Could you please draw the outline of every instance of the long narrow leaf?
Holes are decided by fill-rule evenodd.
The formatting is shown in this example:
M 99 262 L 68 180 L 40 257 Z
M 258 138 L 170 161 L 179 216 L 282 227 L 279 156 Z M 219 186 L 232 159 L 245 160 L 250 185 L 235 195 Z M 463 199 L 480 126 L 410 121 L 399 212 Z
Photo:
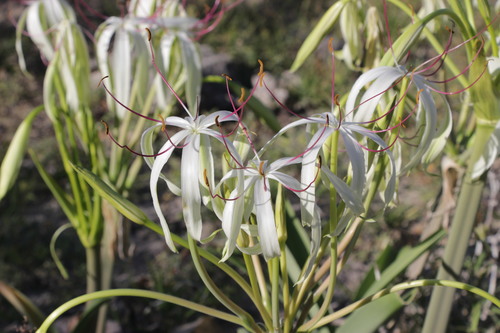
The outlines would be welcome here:
M 375 332 L 379 327 L 397 311 L 405 305 L 404 300 L 399 296 L 393 293 L 385 296 L 370 303 L 355 311 L 345 322 L 340 328 L 335 331 L 337 333 L 351 333 L 349 332 L 364 333 Z
M 76 211 L 73 200 L 57 183 L 45 170 L 38 159 L 33 151 L 29 150 L 30 155 L 40 175 L 48 187 L 62 209 L 68 218 L 73 224 L 77 223 Z
M 43 106 L 39 106 L 30 112 L 28 116 L 25 118 L 16 131 L 0 167 L 0 200 L 3 198 L 16 181 L 26 149 L 33 121 L 38 114 L 43 110 Z
M 383 271 L 379 280 L 378 280 L 370 286 L 362 296 L 365 297 L 378 291 L 385 287 L 390 283 L 414 261 L 442 238 L 447 233 L 443 230 L 439 230 L 425 240 L 420 244 L 412 248 L 408 247 L 405 247 L 399 251 L 398 255 L 392 264 Z
M 337 21 L 341 13 L 344 5 L 349 1 L 343 0 L 335 3 L 327 10 L 320 20 L 313 29 L 304 42 L 300 48 L 294 61 L 291 67 L 291 71 L 297 71 L 304 62 L 317 47 L 326 34 L 331 30 L 333 26 Z
M 142 210 L 113 189 L 96 175 L 90 171 L 80 166 L 72 165 L 75 170 L 85 179 L 89 185 L 122 214 L 127 218 L 133 222 L 147 227 L 156 230 L 158 226 L 148 218 Z
M 22 315 L 27 317 L 28 319 L 34 326 L 39 327 L 43 322 L 46 318 L 36 305 L 33 304 L 23 293 L 1 281 L 0 282 L 0 294 L 7 299 L 8 302 Z M 57 333 L 53 328 L 49 328 L 48 331 L 50 333 Z

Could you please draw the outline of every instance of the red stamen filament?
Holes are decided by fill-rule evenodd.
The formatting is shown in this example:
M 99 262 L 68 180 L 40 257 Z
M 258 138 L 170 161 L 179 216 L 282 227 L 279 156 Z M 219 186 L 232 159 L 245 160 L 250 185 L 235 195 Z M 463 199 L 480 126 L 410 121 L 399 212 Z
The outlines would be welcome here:
M 148 38 L 151 55 L 151 58 L 153 66 L 163 82 L 164 82 L 175 97 L 184 110 L 187 112 L 190 117 L 192 117 L 187 107 L 176 92 L 175 91 L 161 71 L 158 66 L 156 62 L 155 55 L 151 39 L 152 35 L 150 29 L 146 28 L 146 29 L 148 33 Z
M 100 81 L 98 85 L 99 87 L 102 83 L 102 85 L 107 93 L 113 98 L 113 100 L 128 111 L 138 116 L 143 118 L 154 122 L 161 123 L 161 120 L 158 120 L 144 115 L 130 108 L 117 99 L 111 92 L 104 83 L 105 78 L 106 79 L 110 77 L 108 76 L 104 76 Z
M 143 154 L 136 151 L 131 148 L 127 145 L 123 145 L 118 142 L 109 131 L 109 125 L 103 120 L 101 120 L 101 122 L 105 127 L 106 134 L 116 145 L 122 149 L 126 149 L 135 155 L 142 157 L 157 157 L 165 153 L 174 148 L 176 146 L 172 146 L 163 151 L 158 152 L 160 153 L 152 154 Z

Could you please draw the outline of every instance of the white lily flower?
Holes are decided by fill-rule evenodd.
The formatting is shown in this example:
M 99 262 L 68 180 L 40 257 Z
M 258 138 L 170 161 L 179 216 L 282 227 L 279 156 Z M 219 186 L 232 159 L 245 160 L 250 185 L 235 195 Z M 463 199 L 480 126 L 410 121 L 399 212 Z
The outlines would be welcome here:
M 305 151 L 301 154 L 302 162 L 300 187 L 301 217 L 302 223 L 311 227 L 311 246 L 308 266 L 300 280 L 304 279 L 311 271 L 319 250 L 322 236 L 319 209 L 316 203 L 316 194 L 315 181 L 318 176 L 318 164 L 322 173 L 335 188 L 338 194 L 345 203 L 347 208 L 338 227 L 345 227 L 350 219 L 355 216 L 359 216 L 364 213 L 363 199 L 368 165 L 365 161 L 365 151 L 378 152 L 386 152 L 389 158 L 391 170 L 385 191 L 385 203 L 391 202 L 395 194 L 396 180 L 396 164 L 388 145 L 373 131 L 362 126 L 364 124 L 353 121 L 338 120 L 334 112 L 337 103 L 334 92 L 334 66 L 332 76 L 332 102 L 331 111 L 301 119 L 284 126 L 260 151 L 264 151 L 278 138 L 292 128 L 303 125 L 307 125 L 308 132 L 317 127 L 317 131 L 313 133 Z M 322 166 L 320 154 L 324 144 L 331 135 L 338 131 L 341 137 L 350 160 L 351 176 L 350 186 L 325 166 Z M 381 148 L 377 150 L 368 149 L 365 142 L 369 139 Z M 263 83 L 266 88 L 277 102 L 281 106 L 291 113 L 295 114 L 276 98 L 264 82 Z M 330 51 L 333 59 L 333 48 L 330 43 Z M 338 235 L 343 230 L 335 230 L 334 233 Z
M 242 227 L 242 220 L 248 220 L 251 212 L 255 213 L 257 224 L 257 230 L 260 241 L 259 246 L 266 260 L 280 255 L 280 249 L 276 227 L 269 180 L 273 180 L 278 182 L 295 193 L 300 190 L 301 186 L 299 181 L 292 177 L 278 170 L 286 166 L 296 164 L 301 162 L 301 158 L 288 157 L 279 159 L 271 163 L 257 158 L 250 162 L 250 166 L 245 168 L 234 169 L 224 176 L 217 187 L 218 188 L 227 180 L 236 176 L 238 180 L 236 187 L 232 192 L 227 200 L 224 210 L 222 220 L 222 227 L 228 239 L 224 248 L 222 261 L 227 260 L 233 252 L 236 246 L 236 239 Z M 253 251 L 250 249 L 240 249 L 247 252 Z
M 432 85 L 423 75 L 417 74 L 413 71 L 408 71 L 402 66 L 393 67 L 383 66 L 371 70 L 360 76 L 353 86 L 346 102 L 347 119 L 360 123 L 367 122 L 374 118 L 377 107 L 382 101 L 383 95 L 401 80 L 406 77 L 411 79 L 410 85 L 415 86 L 421 103 L 418 104 L 417 119 L 424 127 L 424 130 L 417 148 L 411 159 L 404 169 L 412 168 L 420 162 L 427 163 L 437 156 L 444 146 L 442 142 L 446 140 L 451 131 L 451 109 L 443 97 L 443 102 L 446 107 L 446 118 L 440 127 L 437 123 L 437 110 L 432 91 L 436 89 Z M 362 88 L 369 84 L 371 84 L 360 99 L 359 96 Z
M 345 108 L 347 113 L 346 117 L 347 121 L 368 122 L 381 115 L 376 115 L 379 107 L 383 110 L 397 98 L 396 105 L 400 103 L 407 94 L 414 88 L 416 99 L 416 113 L 418 144 L 410 160 L 401 172 L 404 172 L 420 163 L 427 164 L 437 157 L 444 147 L 452 128 L 451 110 L 446 99 L 442 97 L 442 103 L 444 107 L 444 118 L 439 126 L 437 119 L 437 108 L 433 92 L 442 96 L 458 94 L 468 89 L 475 84 L 482 74 L 467 86 L 467 80 L 463 80 L 462 75 L 469 70 L 478 57 L 482 50 L 482 44 L 477 50 L 470 63 L 460 72 L 456 71 L 451 78 L 441 81 L 431 78 L 443 66 L 445 57 L 480 35 L 474 36 L 452 47 L 453 35 L 453 30 L 448 28 L 449 34 L 448 40 L 441 53 L 425 61 L 421 64 L 410 70 L 396 62 L 406 53 L 414 38 L 419 35 L 423 26 L 429 22 L 425 21 L 407 31 L 406 34 L 413 33 L 409 36 L 403 35 L 391 47 L 391 52 L 387 52 L 382 61 L 384 65 L 370 70 L 359 77 L 353 86 L 347 100 Z M 439 84 L 445 84 L 455 80 L 461 81 L 462 88 L 454 92 L 442 91 L 435 87 Z M 400 93 L 398 98 L 392 89 L 404 80 L 408 80 L 408 87 Z M 411 116 L 408 116 L 393 128 L 403 124 Z M 391 61 L 395 61 L 395 66 L 387 66 Z M 361 91 L 366 88 L 365 92 L 361 95 Z M 393 106 L 389 112 L 397 107 Z
M 210 184 L 214 184 L 214 167 L 210 139 L 213 138 L 222 143 L 234 158 L 239 158 L 236 148 L 221 133 L 210 128 L 214 125 L 229 121 L 239 122 L 238 114 L 228 111 L 217 111 L 210 114 L 193 117 L 186 106 L 172 89 L 172 91 L 188 116 L 184 118 L 172 116 L 159 120 L 143 115 L 129 108 L 119 101 L 105 86 L 106 90 L 118 104 L 130 112 L 138 116 L 157 123 L 144 131 L 141 137 L 141 153 L 137 153 L 127 146 L 118 143 L 109 132 L 108 125 L 104 122 L 109 137 L 121 147 L 125 148 L 138 155 L 143 156 L 146 162 L 151 169 L 150 186 L 154 209 L 160 220 L 167 244 L 172 251 L 177 252 L 176 248 L 171 237 L 167 222 L 162 212 L 158 196 L 157 185 L 160 178 L 164 179 L 170 191 L 175 194 L 182 197 L 183 216 L 190 236 L 197 241 L 201 241 L 202 230 L 201 203 L 208 205 L 211 198 Z M 176 148 L 182 149 L 181 166 L 181 183 L 179 187 L 162 174 L 162 170 L 169 160 Z M 168 141 L 155 153 L 153 146 L 153 137 L 157 128 L 166 134 Z M 181 129 L 173 135 L 169 136 L 166 126 Z M 166 84 L 171 88 L 170 84 L 165 80 Z
M 96 49 L 99 68 L 103 75 L 109 75 L 111 79 L 111 87 L 117 99 L 128 105 L 131 92 L 135 89 L 140 89 L 139 95 L 146 96 L 151 87 L 149 75 L 151 68 L 147 65 L 149 58 L 147 50 L 147 39 L 146 28 L 152 30 L 156 38 L 151 42 L 152 48 L 158 56 L 157 63 L 158 67 L 172 84 L 175 91 L 185 92 L 189 109 L 196 110 L 196 99 L 201 90 L 201 63 L 199 51 L 196 44 L 192 39 L 198 20 L 187 16 L 179 1 L 158 1 L 133 1 L 129 4 L 128 13 L 125 17 L 110 17 L 100 25 L 96 33 Z M 162 81 L 162 77 L 158 76 L 154 80 L 156 98 L 159 109 L 168 112 L 175 101 Z M 125 108 L 118 106 L 108 97 L 108 105 L 112 110 L 116 109 L 118 117 L 122 118 L 126 112 Z
M 180 147 L 182 148 L 181 167 L 181 183 L 179 188 L 165 178 L 167 184 L 174 194 L 181 195 L 184 219 L 190 236 L 194 239 L 200 241 L 202 232 L 201 206 L 202 200 L 202 192 L 200 188 L 205 186 L 205 175 L 208 174 L 213 180 L 213 159 L 211 152 L 210 137 L 220 141 L 224 141 L 220 133 L 210 128 L 218 122 L 233 121 L 238 121 L 237 116 L 228 111 L 218 111 L 206 116 L 201 115 L 195 118 L 190 117 L 182 118 L 174 116 L 166 118 L 163 122 L 151 127 L 144 132 L 141 141 L 141 148 L 147 163 L 151 167 L 150 188 L 154 209 L 158 216 L 165 235 L 166 241 L 171 250 L 176 252 L 165 217 L 162 213 L 158 197 L 157 186 L 162 170 L 169 160 L 174 149 Z M 157 154 L 152 154 L 151 136 L 154 132 L 153 129 L 166 126 L 172 126 L 182 129 L 166 141 Z M 235 148 L 227 141 L 226 146 L 231 148 L 233 154 L 237 154 Z
M 210 138 L 214 138 L 224 144 L 233 156 L 239 156 L 232 143 L 226 140 L 223 134 L 209 128 L 222 122 L 233 121 L 239 122 L 237 110 L 213 112 L 207 116 L 199 115 L 189 109 L 160 70 L 156 62 L 151 41 L 151 33 L 148 29 L 149 39 L 153 65 L 160 77 L 188 116 L 184 118 L 172 116 L 158 120 L 142 114 L 128 107 L 115 96 L 110 91 L 104 84 L 104 87 L 111 97 L 124 109 L 138 116 L 157 123 L 144 131 L 141 137 L 141 154 L 135 153 L 143 157 L 152 170 L 150 180 L 150 188 L 154 208 L 160 220 L 167 244 L 172 251 L 177 252 L 176 248 L 171 237 L 167 222 L 161 210 L 157 189 L 157 183 L 160 178 L 165 180 L 169 189 L 175 194 L 182 196 L 182 203 L 184 219 L 190 236 L 200 242 L 202 231 L 201 206 L 202 199 L 208 205 L 210 198 L 210 190 L 208 183 L 213 185 L 214 171 Z M 181 186 L 176 185 L 161 173 L 171 156 L 175 148 L 182 148 L 181 169 Z M 158 152 L 154 153 L 153 142 L 153 135 L 158 127 L 167 135 L 167 141 Z M 126 145 L 120 145 L 112 136 L 106 123 L 105 124 L 108 136 L 121 147 L 136 153 Z M 166 126 L 175 127 L 180 130 L 173 135 L 169 136 Z
M 88 104 L 89 96 L 88 80 L 90 69 L 86 41 L 80 28 L 77 24 L 75 14 L 71 6 L 62 0 L 39 0 L 31 3 L 22 14 L 17 27 L 16 48 L 21 69 L 26 72 L 26 66 L 24 58 L 22 43 L 22 33 L 25 26 L 27 34 L 40 51 L 42 57 L 47 63 L 48 67 L 44 82 L 44 102 L 47 113 L 51 120 L 55 120 L 61 109 L 76 113 Z M 65 102 L 60 102 L 61 98 Z

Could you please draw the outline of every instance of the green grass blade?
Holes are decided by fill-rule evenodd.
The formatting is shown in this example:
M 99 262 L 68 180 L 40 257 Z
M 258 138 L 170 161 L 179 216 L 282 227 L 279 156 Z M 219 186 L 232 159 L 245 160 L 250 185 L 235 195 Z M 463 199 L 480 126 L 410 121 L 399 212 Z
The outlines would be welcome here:
M 375 271 L 376 269 L 381 272 L 385 271 L 387 267 L 391 265 L 395 258 L 397 254 L 397 252 L 392 245 L 387 245 L 384 249 L 380 254 L 376 260 L 374 266 L 369 270 L 360 286 L 354 299 L 357 300 L 361 298 L 365 295 L 367 291 L 376 281 Z
M 82 167 L 72 164 L 74 170 L 80 174 L 91 187 L 99 193 L 99 195 L 105 199 L 123 215 L 133 222 L 147 227 L 153 230 L 157 230 L 159 226 L 150 220 L 141 209 L 113 189 L 96 175 L 90 171 Z
M 0 293 L 19 313 L 27 318 L 34 326 L 39 327 L 43 323 L 46 318 L 38 308 L 23 293 L 1 281 L 0 282 Z M 53 328 L 49 328 L 46 332 L 53 333 L 57 332 Z
M 364 293 L 362 297 L 375 293 L 388 285 L 415 260 L 441 239 L 446 234 L 444 230 L 439 230 L 425 240 L 420 244 L 412 248 L 408 247 L 405 247 L 399 251 L 398 255 L 392 264 L 383 271 L 379 280 L 375 281 Z
M 33 121 L 38 114 L 43 110 L 43 106 L 39 106 L 30 112 L 26 118 L 22 122 L 15 133 L 4 157 L 0 169 L 0 200 L 6 195 L 8 191 L 14 184 L 17 178 L 26 149 Z
M 67 217 L 73 224 L 75 227 L 77 224 L 76 209 L 73 200 L 57 183 L 45 170 L 35 154 L 33 150 L 28 150 L 29 153 L 40 175 L 48 187 Z
M 291 67 L 291 72 L 295 71 L 301 67 L 304 62 L 317 47 L 321 41 L 325 36 L 332 28 L 339 18 L 343 8 L 347 1 L 343 0 L 335 3 L 328 9 L 316 25 L 306 39 L 300 48 L 294 61 Z
M 405 305 L 405 303 L 397 294 L 389 294 L 368 304 L 357 310 L 350 316 L 340 328 L 335 331 L 337 333 L 348 333 L 352 332 L 361 333 L 367 333 L 376 331 L 379 327 L 397 311 Z

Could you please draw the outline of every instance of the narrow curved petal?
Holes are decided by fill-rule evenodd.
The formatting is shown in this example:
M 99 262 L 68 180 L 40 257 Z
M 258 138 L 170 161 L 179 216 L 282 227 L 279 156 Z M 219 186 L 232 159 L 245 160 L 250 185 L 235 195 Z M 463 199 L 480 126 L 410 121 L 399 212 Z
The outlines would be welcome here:
M 197 97 L 200 95 L 202 79 L 201 70 L 201 62 L 199 50 L 196 45 L 188 35 L 183 32 L 179 32 L 178 35 L 181 47 L 183 65 L 186 71 L 187 79 L 185 85 L 185 92 L 190 115 L 194 118 L 198 106 L 197 103 Z
M 447 140 L 451 132 L 453 123 L 452 118 L 452 113 L 449 105 L 443 97 L 443 102 L 446 107 L 446 112 L 444 110 L 445 118 L 440 120 L 441 125 L 435 134 L 433 139 L 430 144 L 428 149 L 427 149 L 422 157 L 422 161 L 424 164 L 428 164 L 435 160 L 442 151 L 448 141 Z
M 113 83 L 113 89 L 116 98 L 126 105 L 129 104 L 130 93 L 131 89 L 132 71 L 132 61 L 131 52 L 132 48 L 129 33 L 123 29 L 117 29 L 114 38 L 111 66 L 112 68 L 111 79 Z M 123 106 L 117 105 L 116 110 L 118 116 L 121 120 L 125 115 L 126 111 Z
M 347 207 L 349 207 L 356 215 L 360 215 L 364 212 L 364 208 L 361 196 L 355 193 L 347 184 L 334 174 L 326 167 L 322 165 L 322 170 L 324 175 L 326 175 L 335 188 L 337 192 L 345 203 Z
M 203 203 L 206 206 L 211 206 L 212 199 L 210 191 L 204 179 L 205 173 L 210 185 L 210 186 L 214 186 L 215 181 L 214 178 L 214 162 L 212 153 L 212 149 L 210 141 L 210 137 L 207 135 L 199 135 L 200 139 L 200 149 L 199 160 L 200 164 L 199 181 L 201 188 Z
M 371 132 L 364 128 L 360 126 L 354 125 L 350 125 L 349 129 L 362 135 L 370 139 L 379 145 L 386 153 L 389 158 L 389 161 L 391 165 L 391 169 L 389 181 L 387 183 L 385 192 L 384 197 L 386 204 L 393 200 L 395 194 L 397 169 L 395 160 L 392 152 L 388 147 L 386 143 L 376 134 Z
M 428 149 L 437 132 L 437 109 L 430 90 L 425 83 L 423 78 L 419 76 L 414 76 L 414 82 L 417 88 L 421 91 L 419 96 L 422 103 L 421 106 L 424 110 L 425 120 L 425 125 L 421 140 L 417 149 L 408 163 L 404 168 L 402 172 L 404 172 L 420 163 L 422 157 Z
M 173 48 L 174 42 L 176 38 L 175 34 L 171 33 L 163 33 L 157 47 L 154 51 L 158 56 L 156 60 L 159 67 L 162 71 L 166 73 L 170 73 L 174 71 L 174 66 L 171 61 L 173 57 L 172 58 Z M 154 79 L 154 84 L 156 88 L 156 98 L 158 105 L 160 109 L 164 110 L 168 109 L 168 107 L 172 102 L 174 98 L 171 92 L 162 80 L 161 75 L 156 75 Z M 179 81 L 181 80 L 179 77 Z
M 42 27 L 42 22 L 40 14 L 41 8 L 41 2 L 34 2 L 27 10 L 27 14 L 26 27 L 30 37 L 36 45 L 40 51 L 43 56 L 48 60 L 52 60 L 54 56 L 54 51 L 53 47 L 51 43 L 47 37 L 46 31 L 46 27 Z
M 351 186 L 357 194 L 362 195 L 363 190 L 365 183 L 365 164 L 364 153 L 362 149 L 351 132 L 349 130 L 341 128 L 340 133 L 343 139 L 344 144 L 348 155 L 351 162 L 352 173 L 352 177 Z
M 271 173 L 285 166 L 301 163 L 303 158 L 299 157 L 285 157 L 277 160 L 270 164 L 269 169 L 269 173 Z
M 150 181 L 150 189 L 153 202 L 154 209 L 160 220 L 161 225 L 164 233 L 166 242 L 168 246 L 172 251 L 177 252 L 176 248 L 170 235 L 170 232 L 165 218 L 161 210 L 161 209 L 158 197 L 157 188 L 158 179 L 160 178 L 161 171 L 166 163 L 167 163 L 174 150 L 173 144 L 169 141 L 159 150 L 166 152 L 158 156 L 155 160 L 152 167 Z M 176 134 L 170 139 L 173 143 L 177 144 L 183 140 L 189 133 L 186 131 L 182 131 Z
M 200 135 L 190 135 L 187 145 L 182 149 L 181 168 L 181 179 L 182 201 L 184 219 L 189 233 L 193 239 L 200 241 L 201 239 L 202 228 L 201 211 L 201 198 L 199 182 L 200 166 L 199 160 L 200 156 Z
M 232 255 L 236 246 L 236 240 L 239 234 L 241 225 L 243 219 L 245 199 L 243 194 L 244 190 L 244 180 L 242 176 L 242 170 L 234 170 L 237 177 L 237 186 L 231 193 L 227 202 L 224 208 L 222 222 L 222 227 L 226 235 L 227 239 L 223 252 L 222 262 L 226 260 Z
M 158 124 L 152 126 L 144 131 L 141 137 L 141 141 L 140 143 L 141 147 L 141 151 L 143 155 L 154 155 L 153 140 L 154 129 L 163 125 Z M 166 183 L 169 189 L 173 194 L 177 196 L 181 196 L 181 189 L 171 181 L 167 178 L 160 172 L 159 177 L 163 179 Z M 147 156 L 143 158 L 145 159 L 147 165 L 152 169 L 155 159 L 156 158 Z
M 286 125 L 267 142 L 259 151 L 258 155 L 261 156 L 268 148 L 270 146 L 282 135 L 287 131 L 292 128 L 302 125 L 305 125 L 319 123 L 323 124 L 325 123 L 325 119 L 321 117 L 317 116 L 312 116 L 312 117 L 301 119 L 298 120 Z
M 302 190 L 302 186 L 301 186 L 300 182 L 293 177 L 284 173 L 275 171 L 274 173 L 268 174 L 268 178 L 271 179 L 278 181 L 280 183 L 288 189 L 292 190 L 295 194 L 299 196 L 299 190 Z
M 346 103 L 345 109 L 347 113 L 346 120 L 351 122 L 354 118 L 357 121 L 363 121 L 370 120 L 374 111 L 382 96 L 384 91 L 388 89 L 392 85 L 394 81 L 404 75 L 401 69 L 392 67 L 383 66 L 375 68 L 361 75 L 356 81 L 352 87 Z M 358 103 L 357 100 L 361 90 L 369 83 L 375 81 L 366 91 Z M 355 112 L 356 105 L 360 105 Z
M 169 126 L 173 126 L 181 128 L 186 129 L 190 128 L 192 123 L 188 120 L 187 119 L 175 116 L 171 116 L 165 119 L 165 124 Z
M 329 127 L 322 131 L 317 131 L 308 144 L 309 151 L 303 156 L 301 175 L 301 183 L 303 188 L 309 187 L 306 190 L 300 193 L 301 203 L 301 217 L 303 225 L 310 225 L 311 221 L 313 220 L 316 200 L 315 195 L 315 186 L 314 182 L 317 174 L 317 158 L 323 144 L 326 140 L 335 130 Z
M 280 251 L 277 233 L 274 216 L 274 212 L 272 206 L 271 193 L 268 181 L 264 177 L 260 177 L 255 183 L 254 188 L 254 198 L 255 210 L 261 246 L 264 257 L 267 260 L 280 255 Z

